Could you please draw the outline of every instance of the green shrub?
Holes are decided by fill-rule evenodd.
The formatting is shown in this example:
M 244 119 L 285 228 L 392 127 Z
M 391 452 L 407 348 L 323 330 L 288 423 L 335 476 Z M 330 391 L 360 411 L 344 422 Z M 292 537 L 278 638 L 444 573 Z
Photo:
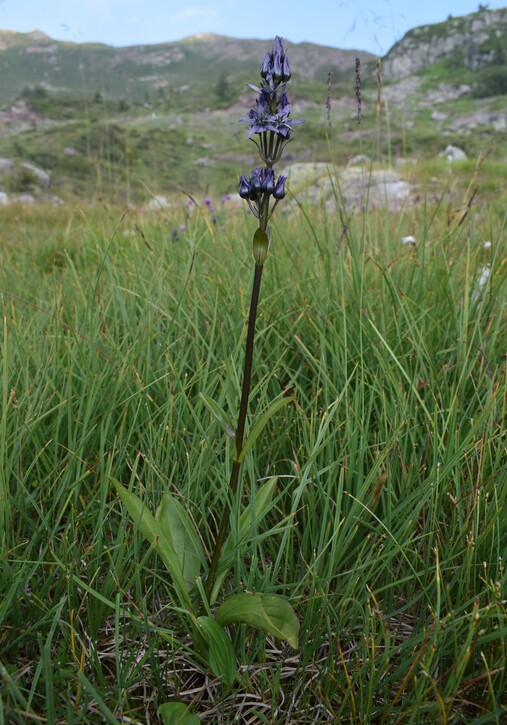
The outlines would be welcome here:
M 504 95 L 507 94 L 507 68 L 503 66 L 492 66 L 479 71 L 477 80 L 474 86 L 473 93 L 474 97 L 479 98 Z
M 39 181 L 37 177 L 30 169 L 20 166 L 14 170 L 12 174 L 10 174 L 8 181 L 8 187 L 11 192 L 18 193 L 23 193 L 32 191 L 39 185 Z

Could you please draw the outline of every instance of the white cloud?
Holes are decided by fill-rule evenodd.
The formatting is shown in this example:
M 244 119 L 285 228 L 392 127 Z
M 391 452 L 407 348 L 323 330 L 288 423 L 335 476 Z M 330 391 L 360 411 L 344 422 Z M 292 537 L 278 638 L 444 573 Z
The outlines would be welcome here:
M 176 23 L 183 23 L 189 21 L 205 24 L 209 26 L 215 26 L 222 22 L 222 18 L 212 6 L 195 5 L 193 6 L 189 6 L 178 12 L 169 15 L 168 18 L 169 22 Z

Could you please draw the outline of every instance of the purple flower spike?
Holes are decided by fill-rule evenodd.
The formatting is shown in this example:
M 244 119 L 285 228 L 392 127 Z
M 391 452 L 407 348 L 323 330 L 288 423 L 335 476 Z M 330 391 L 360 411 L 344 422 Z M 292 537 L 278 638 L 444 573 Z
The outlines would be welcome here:
M 258 94 L 255 107 L 250 110 L 247 118 L 240 119 L 240 123 L 246 123 L 250 126 L 247 136 L 256 142 L 262 160 L 266 166 L 271 168 L 280 158 L 284 148 L 291 138 L 293 126 L 303 122 L 302 120 L 294 121 L 290 118 L 291 107 L 286 92 L 286 85 L 292 76 L 288 56 L 284 51 L 281 37 L 276 35 L 271 53 L 267 53 L 262 63 L 260 74 L 262 79 L 261 87 L 249 84 Z M 253 137 L 259 135 L 259 140 Z
M 250 127 L 246 138 L 251 138 L 257 146 L 263 165 L 253 169 L 249 178 L 243 175 L 239 178 L 238 191 L 240 197 L 246 200 L 250 211 L 259 221 L 259 230 L 266 235 L 270 218 L 279 201 L 286 196 L 286 176 L 281 175 L 276 179 L 273 167 L 280 159 L 285 147 L 292 137 L 294 126 L 304 122 L 300 120 L 295 121 L 290 118 L 291 106 L 286 91 L 287 84 L 291 77 L 291 67 L 280 36 L 275 36 L 271 52 L 266 53 L 260 69 L 261 80 L 260 87 L 248 83 L 250 88 L 258 94 L 255 105 L 249 112 L 247 117 L 240 119 L 240 123 L 247 123 Z

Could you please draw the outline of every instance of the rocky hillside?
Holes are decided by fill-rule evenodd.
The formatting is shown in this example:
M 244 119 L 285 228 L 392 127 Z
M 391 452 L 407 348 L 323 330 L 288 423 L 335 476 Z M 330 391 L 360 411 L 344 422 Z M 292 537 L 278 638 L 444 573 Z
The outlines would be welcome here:
M 175 107 L 190 111 L 197 104 L 204 106 L 231 103 L 257 72 L 260 59 L 269 47 L 269 41 L 253 40 L 240 40 L 214 34 L 202 34 L 191 36 L 177 42 L 114 48 L 106 45 L 55 41 L 39 31 L 24 34 L 0 30 L 0 105 L 11 105 L 25 89 L 38 88 L 53 96 L 91 98 L 98 96 L 132 103 L 164 98 L 173 101 Z M 365 61 L 374 58 L 370 53 L 319 46 L 310 43 L 292 44 L 288 41 L 290 56 L 300 88 L 310 90 L 311 82 L 318 78 L 325 79 L 329 70 L 334 70 L 336 77 L 353 69 L 356 56 Z
M 477 12 L 463 17 L 450 18 L 442 23 L 417 27 L 406 34 L 389 52 L 383 62 L 384 75 L 390 79 L 399 79 L 419 72 L 444 59 L 448 62 L 449 69 L 461 67 L 469 71 L 476 71 L 492 66 L 500 66 L 505 63 L 507 51 L 507 8 L 492 10 L 484 8 Z

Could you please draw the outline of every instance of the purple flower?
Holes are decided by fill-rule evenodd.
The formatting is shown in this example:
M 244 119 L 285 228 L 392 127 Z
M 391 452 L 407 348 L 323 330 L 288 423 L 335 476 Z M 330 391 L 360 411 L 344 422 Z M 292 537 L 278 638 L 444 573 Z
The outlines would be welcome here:
M 241 198 L 251 201 L 258 201 L 264 195 L 269 195 L 273 193 L 275 189 L 275 184 L 274 171 L 266 167 L 258 167 L 252 170 L 250 180 L 243 175 L 240 176 L 238 187 L 238 192 Z
M 262 193 L 271 194 L 274 190 L 275 186 L 273 169 L 265 167 L 258 167 L 252 171 L 250 185 L 257 197 Z
M 275 130 L 274 125 L 274 118 L 271 112 L 271 103 L 270 94 L 264 89 L 259 89 L 259 96 L 257 99 L 255 108 L 250 110 L 247 118 L 240 119 L 240 123 L 248 123 L 251 127 L 247 137 L 249 138 L 255 133 L 262 133 L 268 130 Z
M 252 170 L 251 175 L 249 180 L 244 174 L 240 176 L 238 187 L 238 192 L 241 198 L 247 200 L 251 210 L 258 219 L 265 213 L 269 217 L 273 210 L 269 211 L 269 197 L 272 196 L 276 200 L 273 209 L 277 202 L 284 197 L 286 193 L 285 188 L 287 177 L 282 175 L 275 179 L 275 174 L 272 168 L 266 167 L 258 167 Z

